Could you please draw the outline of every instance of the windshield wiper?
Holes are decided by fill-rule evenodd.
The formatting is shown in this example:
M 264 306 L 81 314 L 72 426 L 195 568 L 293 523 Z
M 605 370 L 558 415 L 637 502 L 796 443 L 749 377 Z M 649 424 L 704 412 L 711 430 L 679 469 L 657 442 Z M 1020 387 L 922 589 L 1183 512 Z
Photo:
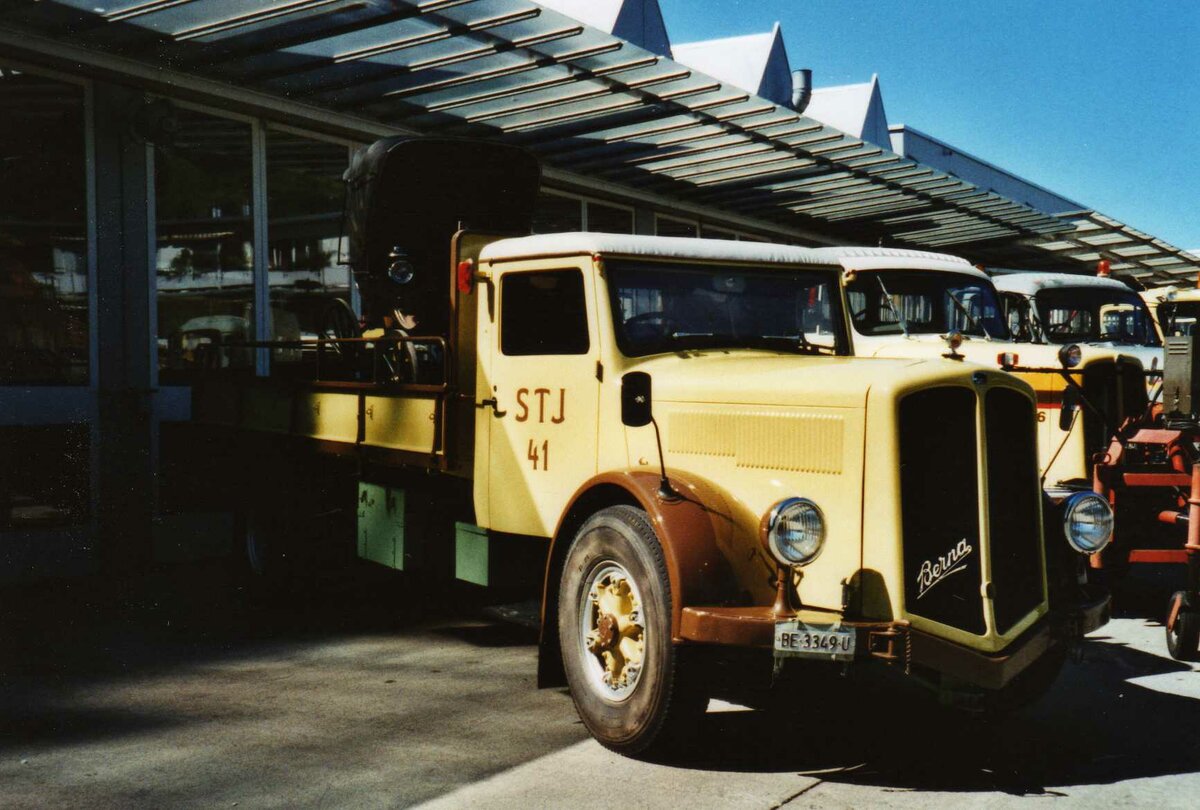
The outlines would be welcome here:
M 885 302 L 890 310 L 895 316 L 906 338 L 910 337 L 906 321 L 893 301 L 890 293 L 884 283 L 881 273 L 874 273 L 873 275 L 885 297 Z
M 747 348 L 754 349 L 758 348 L 774 350 L 803 355 L 836 355 L 836 347 L 826 347 L 811 343 L 806 340 L 799 342 L 788 337 L 780 337 L 753 335 L 741 336 L 725 334 L 705 334 L 701 335 L 690 335 L 676 339 L 682 343 L 685 339 L 690 348 Z
M 956 295 L 952 290 L 947 287 L 946 292 L 947 294 L 966 318 L 969 324 L 977 327 L 983 332 L 985 339 L 990 341 L 993 339 L 981 320 L 975 317 Z

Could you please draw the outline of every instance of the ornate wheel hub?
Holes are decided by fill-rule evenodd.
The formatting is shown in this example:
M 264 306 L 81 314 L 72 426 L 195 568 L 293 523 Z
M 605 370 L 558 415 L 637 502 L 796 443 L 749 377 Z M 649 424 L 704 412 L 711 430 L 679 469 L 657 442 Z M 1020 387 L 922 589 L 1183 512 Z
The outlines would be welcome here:
M 645 644 L 645 628 L 643 624 L 641 596 L 628 572 L 620 565 L 611 562 L 600 565 L 589 578 L 581 606 L 581 642 L 585 648 L 585 659 L 592 686 L 600 695 L 612 700 L 622 700 L 630 694 L 638 681 L 643 663 Z

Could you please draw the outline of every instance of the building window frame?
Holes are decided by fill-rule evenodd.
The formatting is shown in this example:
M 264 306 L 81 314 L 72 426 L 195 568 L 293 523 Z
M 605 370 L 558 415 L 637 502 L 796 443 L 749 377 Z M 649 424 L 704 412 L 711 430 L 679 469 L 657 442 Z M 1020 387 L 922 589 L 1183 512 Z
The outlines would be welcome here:
M 88 565 L 79 555 L 96 529 L 99 510 L 99 457 L 98 392 L 100 387 L 99 350 L 98 225 L 95 83 L 92 79 L 4 57 L 5 67 L 38 77 L 76 86 L 82 89 L 83 155 L 85 195 L 85 230 L 88 327 L 88 379 L 86 384 L 72 385 L 49 384 L 39 385 L 0 383 L 0 427 L 39 427 L 85 425 L 88 432 L 89 493 L 86 517 L 77 524 L 47 528 L 6 529 L 0 533 L 4 543 L 14 549 L 52 546 L 68 556 L 66 572 L 82 573 Z M 0 581 L 20 577 L 20 572 L 0 570 Z
M 262 182 L 261 188 L 263 217 L 262 224 L 263 258 L 262 301 L 266 314 L 263 336 L 255 339 L 268 342 L 274 333 L 270 318 L 269 257 L 270 238 L 268 201 L 269 197 L 267 151 L 269 134 L 274 132 L 345 147 L 347 151 L 347 167 L 352 165 L 355 153 L 370 147 L 367 143 L 325 134 L 321 134 L 268 119 L 261 119 L 261 144 L 256 140 L 255 146 L 256 152 L 261 146 Z M 356 316 L 362 317 L 362 301 L 361 294 L 352 272 L 349 277 L 350 306 Z M 259 376 L 268 376 L 270 372 L 270 349 L 259 349 L 257 360 L 263 365 L 258 371 Z M 344 220 L 339 241 L 339 262 L 343 261 L 342 243 L 347 237 Z M 255 297 L 256 307 L 259 302 L 259 280 L 256 274 L 255 281 L 256 288 Z M 343 200 L 343 218 L 345 213 L 345 200 Z M 254 199 L 257 207 L 258 199 L 257 193 Z M 259 178 L 257 171 L 255 177 L 256 184 Z
M 600 205 L 605 207 L 627 211 L 630 219 L 630 227 L 629 234 L 636 233 L 636 209 L 631 206 L 597 198 L 582 197 L 584 205 L 583 212 L 583 225 L 585 231 L 591 232 L 589 216 L 590 216 L 589 209 L 591 204 Z
M 265 151 L 260 152 L 260 145 L 266 142 L 261 133 L 262 119 L 206 104 L 184 100 L 170 96 L 155 94 L 146 98 L 166 101 L 176 108 L 249 125 L 251 142 L 251 211 L 253 278 L 254 341 L 262 341 L 266 333 L 262 309 L 259 304 L 260 273 L 262 284 L 266 283 L 266 265 L 265 228 L 262 232 L 264 239 L 260 239 L 259 217 L 266 214 L 259 202 L 260 188 L 265 199 L 265 181 L 260 185 L 259 172 L 265 170 Z M 151 388 L 160 390 L 158 346 L 158 292 L 157 267 L 158 229 L 156 186 L 155 145 L 149 142 L 146 147 L 148 261 L 146 270 L 150 304 L 150 366 Z M 266 374 L 261 368 L 264 349 L 256 349 L 254 366 L 257 374 Z M 191 388 L 187 383 L 168 386 L 172 388 Z
M 771 242 L 770 238 L 757 235 L 746 231 L 725 227 L 717 223 L 701 221 L 700 232 L 701 238 L 716 239 L 725 238 L 723 237 L 714 237 L 707 235 L 706 231 L 710 230 L 717 230 L 727 234 L 731 235 L 734 241 L 763 242 Z
M 94 80 L 6 58 L 4 65 L 20 72 L 80 87 L 83 95 L 83 136 L 85 187 L 85 241 L 87 253 L 86 274 L 88 289 L 88 383 L 79 385 L 0 383 L 0 395 L 7 399 L 10 394 L 22 399 L 22 394 L 29 393 L 37 400 L 51 402 L 69 400 L 66 413 L 78 413 L 79 407 L 74 400 L 92 398 L 99 387 L 99 373 L 97 275 L 97 252 L 98 232 L 96 182 Z M 56 407 L 47 412 L 42 407 L 24 408 L 0 408 L 0 425 L 51 424 L 63 421 L 64 412 Z M 93 401 L 88 409 L 88 420 L 94 421 L 95 406 Z
M 269 119 L 230 111 L 213 105 L 184 100 L 168 95 L 155 95 L 177 108 L 250 125 L 251 142 L 252 258 L 254 264 L 253 275 L 254 341 L 267 342 L 272 334 L 269 280 L 269 233 L 267 143 L 268 133 L 273 131 L 346 147 L 348 166 L 356 151 L 368 146 L 362 142 L 315 132 Z M 150 259 L 147 276 L 150 285 L 152 342 L 150 346 L 152 387 L 159 388 L 157 337 L 158 333 L 157 304 L 158 289 L 156 272 L 157 220 L 154 187 L 155 180 L 154 145 L 147 144 L 148 209 L 147 213 Z M 254 365 L 256 376 L 264 377 L 270 375 L 270 349 L 264 347 L 254 350 Z M 351 306 L 357 315 L 361 313 L 361 294 L 351 278 Z
M 694 228 L 696 232 L 696 238 L 701 238 L 702 230 L 701 220 L 665 214 L 659 212 L 655 212 L 655 234 L 658 235 L 660 230 L 659 225 L 660 222 L 673 222 L 690 226 Z
M 635 206 L 598 197 L 579 194 L 551 187 L 544 187 L 539 191 L 543 194 L 573 200 L 580 202 L 580 220 L 582 232 L 591 232 L 589 217 L 589 208 L 591 204 L 599 205 L 628 212 L 630 219 L 630 234 L 636 233 L 636 210 Z

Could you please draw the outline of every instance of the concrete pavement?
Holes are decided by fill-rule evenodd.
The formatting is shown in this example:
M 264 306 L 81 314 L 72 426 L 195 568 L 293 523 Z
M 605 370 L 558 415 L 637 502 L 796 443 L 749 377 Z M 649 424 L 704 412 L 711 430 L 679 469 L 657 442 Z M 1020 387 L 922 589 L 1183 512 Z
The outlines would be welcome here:
M 664 765 L 613 756 L 586 737 L 565 691 L 534 688 L 535 637 L 527 629 L 487 619 L 474 608 L 449 605 L 403 589 L 390 577 L 338 580 L 300 589 L 281 602 L 246 598 L 215 574 L 181 581 L 170 573 L 136 600 L 81 592 L 3 599 L 0 627 L 0 807 L 605 807 L 829 807 L 1002 806 L 1050 799 L 1066 805 L 1192 807 L 1200 790 L 1200 674 L 1166 657 L 1158 615 L 1170 584 L 1161 576 L 1133 581 L 1123 614 L 1087 642 L 1084 662 L 1073 662 L 1045 701 L 998 724 L 967 720 L 908 692 L 838 690 L 808 694 L 801 683 L 768 711 L 715 701 L 692 748 Z

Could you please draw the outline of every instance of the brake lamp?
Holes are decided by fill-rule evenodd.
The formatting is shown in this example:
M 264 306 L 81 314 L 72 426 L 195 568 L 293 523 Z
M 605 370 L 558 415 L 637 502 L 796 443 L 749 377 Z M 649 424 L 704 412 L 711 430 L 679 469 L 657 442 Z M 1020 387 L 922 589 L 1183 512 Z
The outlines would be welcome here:
M 1097 276 L 1104 278 L 1111 276 L 1111 265 L 1108 259 L 1100 259 L 1097 263 Z
M 473 291 L 474 271 L 474 262 L 470 259 L 466 259 L 459 262 L 457 266 L 457 289 L 460 294 L 469 294 Z
M 1019 355 L 1014 352 L 1003 352 L 997 355 L 997 361 L 998 365 L 1007 370 L 1018 365 L 1019 361 Z

